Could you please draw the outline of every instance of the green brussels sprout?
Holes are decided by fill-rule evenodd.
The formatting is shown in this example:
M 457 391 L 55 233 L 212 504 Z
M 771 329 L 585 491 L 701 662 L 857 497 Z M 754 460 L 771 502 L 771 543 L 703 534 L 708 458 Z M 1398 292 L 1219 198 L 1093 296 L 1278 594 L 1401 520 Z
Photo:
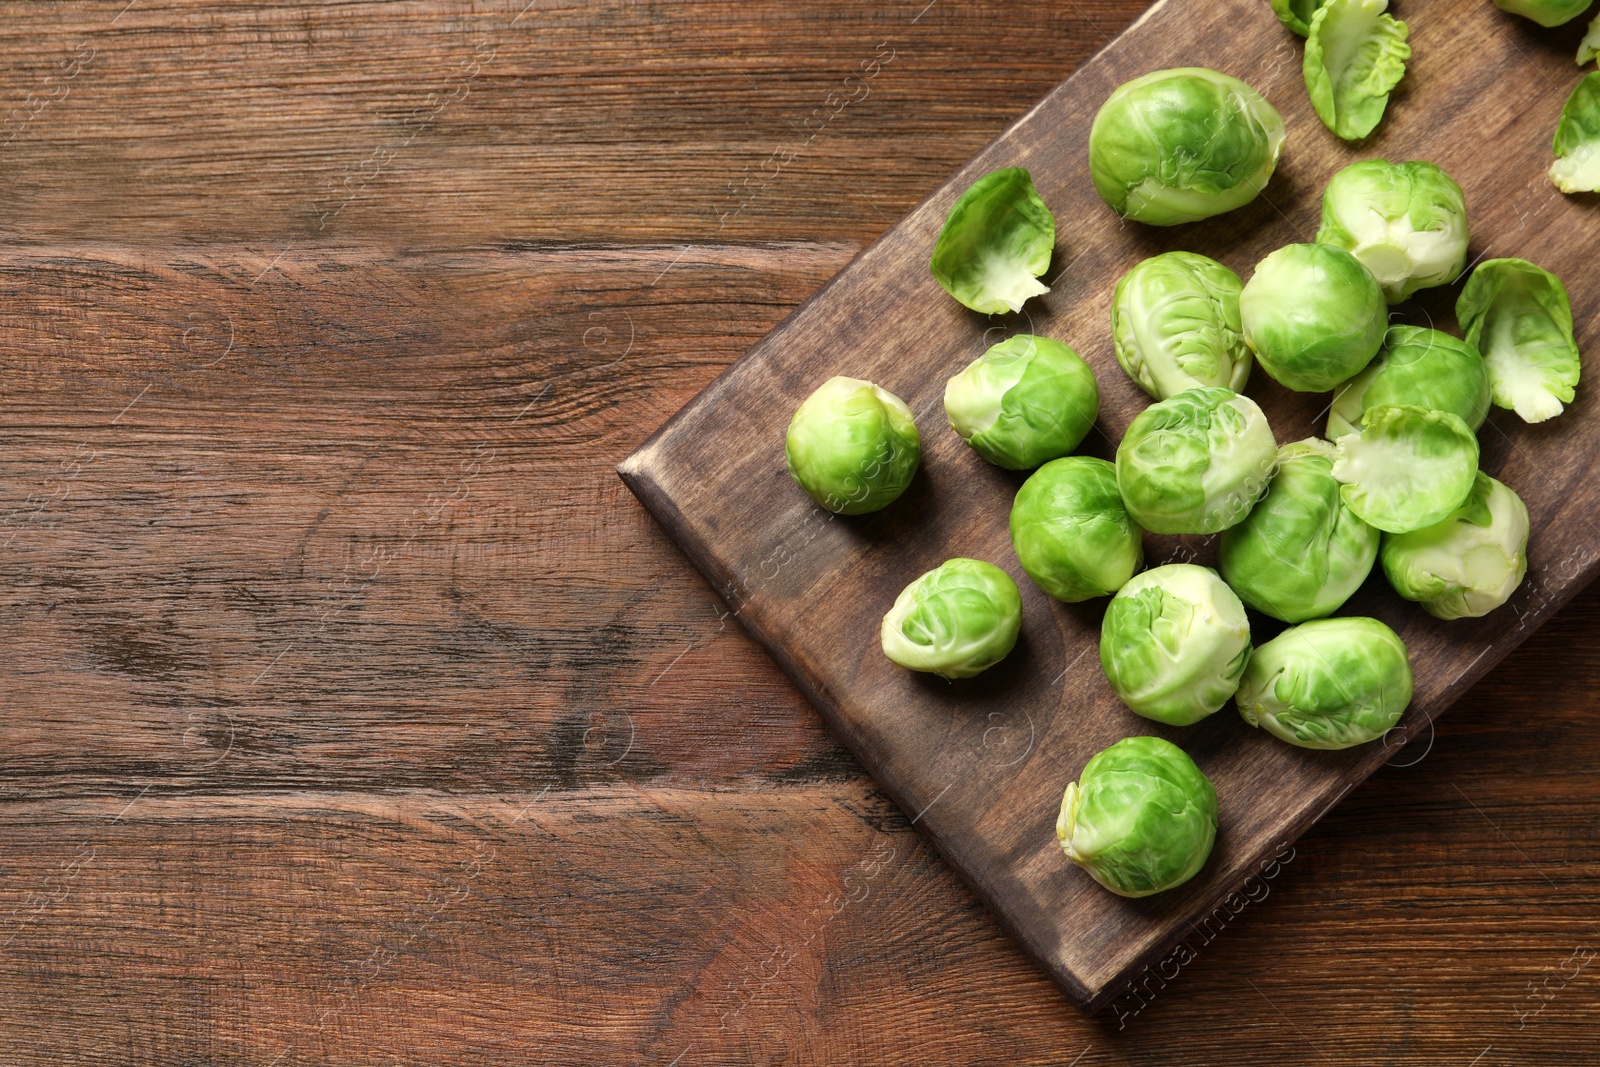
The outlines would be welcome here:
M 1369 574 L 1377 556 L 1380 533 L 1353 513 L 1342 501 L 1340 484 L 1332 476 L 1334 446 L 1315 438 L 1285 445 L 1279 452 L 1278 468 L 1265 496 L 1241 523 L 1221 533 L 1218 567 L 1223 578 L 1245 604 L 1282 621 L 1295 623 L 1332 614 L 1357 590 Z
M 1600 57 L 1600 16 L 1597 16 L 1593 21 L 1580 45 L 1577 57 L 1578 65 L 1582 66 Z
M 791 476 L 812 499 L 825 508 L 839 514 L 861 514 L 879 510 L 898 498 L 909 484 L 921 458 L 920 438 L 911 411 L 897 396 L 869 382 L 838 375 L 823 384 L 797 408 L 786 433 L 786 463 Z
M 1200 870 L 1212 850 L 1218 825 L 1218 804 L 1213 784 L 1181 748 L 1159 737 L 1128 737 L 1092 756 L 1075 782 L 1066 787 L 1055 831 L 1067 857 L 1106 889 L 1125 897 L 1143 897 L 1184 884 Z
M 1342 484 L 1341 495 L 1345 504 L 1368 524 L 1389 533 L 1404 533 L 1434 525 L 1461 505 L 1472 488 L 1479 457 L 1478 442 L 1471 429 L 1456 414 L 1400 405 L 1367 409 L 1360 432 L 1345 435 L 1337 441 L 1332 476 Z
M 1026 299 L 1047 293 L 1049 288 L 1037 280 L 1049 268 L 1055 240 L 1055 219 L 1035 189 L 1029 172 L 1021 167 L 991 171 L 968 188 L 953 206 L 936 240 L 930 271 L 944 289 L 969 309 L 988 314 L 1019 311 Z
M 1593 0 L 1494 0 L 1496 6 L 1509 13 L 1525 17 L 1547 28 L 1562 25 L 1579 17 L 1589 8 Z
M 1241 207 L 1258 197 L 1275 169 L 1287 131 L 1280 115 L 1256 90 L 1230 76 L 1200 67 L 1155 71 L 1117 87 L 1096 115 L 1089 137 L 1089 158 L 1092 181 L 1103 200 L 1121 215 L 1147 224 L 1167 226 L 1200 220 Z
M 1549 170 L 1550 179 L 1563 193 L 1600 192 L 1600 71 L 1585 76 L 1573 91 L 1563 108 L 1553 142 L 1553 150 L 1558 158 Z M 1600 19 L 1595 24 L 1600 31 Z
M 1048 462 L 1026 480 L 1015 498 L 1009 521 L 1012 543 L 1022 567 L 1032 580 L 1051 597 L 1068 603 L 1113 594 L 1135 574 L 1143 560 L 1142 529 L 1128 516 L 1119 492 L 1113 464 L 1092 457 L 1068 457 Z
M 1466 267 L 1469 238 L 1465 200 L 1460 186 L 1438 166 L 1429 162 L 1409 162 L 1396 165 L 1377 158 L 1351 164 L 1334 175 L 1325 191 L 1317 243 L 1336 246 L 1354 254 L 1376 278 L 1390 304 L 1405 300 L 1417 290 L 1448 284 L 1456 279 Z
M 1367 368 L 1336 391 L 1329 413 L 1326 436 L 1332 441 L 1359 430 L 1366 408 L 1407 405 L 1449 412 L 1461 418 L 1471 430 L 1477 430 L 1486 418 L 1490 403 L 1489 379 L 1483 358 L 1468 344 L 1440 331 L 1412 326 L 1396 326 L 1389 329 L 1383 351 Z
M 1404 76 L 1411 49 L 1407 43 L 1408 25 L 1386 14 L 1389 0 L 1329 0 L 1312 17 L 1303 63 L 1304 77 L 1314 109 L 1326 126 L 1343 140 L 1359 140 L 1371 134 L 1383 117 L 1391 93 Z
M 1525 576 L 1530 523 L 1527 509 L 1517 494 L 1504 484 L 1480 471 L 1466 502 L 1439 524 L 1409 533 L 1384 535 L 1381 557 L 1384 571 L 1396 593 L 1409 600 L 1420 602 L 1429 613 L 1444 620 L 1485 615 L 1506 602 Z
M 952 679 L 973 677 L 1005 657 L 1014 647 L 1020 630 L 1022 606 L 1018 587 L 1007 573 L 990 563 L 959 557 L 948 561 L 906 586 L 882 621 L 880 636 L 885 657 L 900 666 Z
M 1563 412 L 1563 405 L 1572 401 L 1581 370 L 1579 351 L 1574 336 L 1574 321 L 1566 288 L 1556 276 L 1522 259 L 1496 259 L 1479 264 L 1458 298 L 1456 311 L 1468 344 L 1474 346 L 1484 357 L 1494 405 L 1515 411 L 1526 423 L 1542 422 Z
M 1158 534 L 1215 533 L 1242 520 L 1266 488 L 1274 470 L 1277 448 L 1273 433 L 1258 405 L 1251 399 L 1220 386 L 1188 390 L 1150 406 L 1134 418 L 1118 447 L 1116 461 L 1117 482 L 1129 515 L 1144 528 Z
M 1180 250 L 1148 258 L 1124 275 L 1116 286 L 1111 318 L 1116 358 L 1128 375 L 1156 400 L 1163 400 L 1194 387 L 1219 386 L 1242 392 L 1253 362 L 1242 337 L 1238 302 L 1243 282 L 1230 269 L 1204 256 Z
M 1278 250 L 1263 259 L 1241 294 L 1241 318 L 1245 340 L 1269 375 L 1290 389 L 1306 392 L 1326 391 L 1361 372 L 1379 351 L 1388 323 L 1387 305 L 1376 278 L 1355 256 L 1341 248 L 1317 244 L 1292 244 Z
M 1413 696 L 1413 676 L 1404 642 L 1391 628 L 1372 618 L 1351 617 L 1314 620 L 1288 629 L 1256 650 L 1237 692 L 1237 704 L 1244 720 L 1291 744 L 1310 749 L 1343 749 L 1380 738 L 1397 723 Z
M 1272 7 L 1281 22 L 1288 28 L 1301 37 L 1308 37 L 1310 30 L 1310 24 L 1317 11 L 1327 0 L 1271 0 Z
M 1104 673 L 1119 698 L 1136 714 L 1172 725 L 1190 725 L 1217 711 L 1234 694 L 1251 653 L 1249 622 L 1239 598 L 1212 569 L 1189 564 L 1168 564 L 1137 574 L 1116 593 L 1103 618 L 1100 654 Z
M 1084 439 L 1098 414 L 1099 394 L 1093 370 L 1071 347 L 1049 338 L 1018 334 L 993 346 L 947 383 L 943 402 L 951 426 L 983 458 L 1006 469 L 1026 470 L 1071 452 Z

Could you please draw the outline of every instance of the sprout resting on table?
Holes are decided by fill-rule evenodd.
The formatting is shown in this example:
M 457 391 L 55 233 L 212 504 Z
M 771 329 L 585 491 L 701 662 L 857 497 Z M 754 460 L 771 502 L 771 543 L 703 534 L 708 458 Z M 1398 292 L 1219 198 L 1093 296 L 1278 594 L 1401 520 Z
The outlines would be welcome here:
M 1147 258 L 1122 277 L 1115 288 L 1111 322 L 1116 358 L 1127 374 L 1157 401 L 1195 387 L 1218 386 L 1242 392 L 1252 365 L 1252 355 L 1242 339 L 1239 306 L 1242 283 L 1236 274 L 1218 262 L 1194 253 L 1178 251 Z
M 1217 711 L 1234 694 L 1251 653 L 1249 622 L 1239 598 L 1212 569 L 1189 564 L 1169 564 L 1140 573 L 1122 587 L 1109 605 L 1103 620 L 1100 653 L 1103 670 L 1115 693 L 1136 714 L 1171 725 L 1190 725 Z
M 973 677 L 1006 656 L 1014 646 L 1020 630 L 1022 605 L 1017 585 L 1005 571 L 987 562 L 957 557 L 924 574 L 906 587 L 882 621 L 880 636 L 885 656 L 900 666 L 953 679 Z
M 1379 351 L 1388 323 L 1388 308 L 1378 282 L 1360 260 L 1342 248 L 1318 244 L 1292 244 L 1274 252 L 1261 261 L 1241 295 L 1241 319 L 1245 338 L 1265 372 L 1290 389 L 1306 392 L 1326 391 L 1359 373 Z
M 1456 414 L 1474 431 L 1482 425 L 1490 406 L 1489 376 L 1483 359 L 1471 345 L 1440 331 L 1411 326 L 1391 326 L 1379 356 L 1359 375 L 1337 388 L 1328 416 L 1327 438 L 1335 441 L 1348 434 L 1359 431 L 1366 409 L 1399 405 L 1408 405 Z
M 1458 184 L 1437 165 L 1427 162 L 1390 163 L 1380 158 L 1353 163 L 1335 174 L 1325 190 L 1317 242 L 1338 247 L 1354 254 L 1374 275 L 1390 304 L 1401 302 L 1417 290 L 1448 284 L 1456 279 L 1466 267 L 1469 238 L 1464 194 Z
M 1404 642 L 1388 627 L 1376 619 L 1355 617 L 1314 620 L 1291 628 L 1256 649 L 1237 693 L 1237 704 L 1244 720 L 1291 744 L 1311 749 L 1342 749 L 1381 738 L 1399 719 L 1412 698 L 1413 676 Z
M 1381 555 L 1384 572 L 1395 591 L 1405 599 L 1420 602 L 1429 613 L 1443 619 L 1483 616 L 1506 602 L 1525 576 L 1530 525 L 1527 508 L 1512 489 L 1480 471 L 1466 503 L 1437 525 L 1408 533 L 1384 535 Z
M 910 409 L 895 395 L 869 382 L 838 375 L 823 384 L 797 408 L 787 430 L 785 447 L 787 467 L 794 480 L 821 506 L 839 514 L 860 514 L 879 510 L 898 498 L 911 481 L 920 460 L 920 438 Z
M 1143 897 L 1181 885 L 1195 875 L 1205 863 L 1214 844 L 1218 822 L 1218 803 L 1213 785 L 1184 751 L 1165 739 L 1145 736 L 1126 738 L 1101 751 L 1087 762 L 1078 779 L 1065 790 L 1055 830 L 1066 856 L 1106 889 L 1125 897 Z
M 1136 573 L 1143 560 L 1142 529 L 1128 516 L 1118 489 L 1113 465 L 1097 458 L 1075 456 L 1050 461 L 1028 478 L 1016 495 L 1009 521 L 1012 544 L 1026 574 L 1049 595 L 1064 602 L 1077 602 L 1114 593 Z
M 1078 446 L 1090 429 L 1098 413 L 1099 393 L 1093 370 L 1071 347 L 1050 338 L 1019 334 L 996 344 L 947 383 L 943 401 L 950 424 L 967 443 L 990 463 L 1012 470 L 1032 469 L 1049 460 L 1064 456 Z

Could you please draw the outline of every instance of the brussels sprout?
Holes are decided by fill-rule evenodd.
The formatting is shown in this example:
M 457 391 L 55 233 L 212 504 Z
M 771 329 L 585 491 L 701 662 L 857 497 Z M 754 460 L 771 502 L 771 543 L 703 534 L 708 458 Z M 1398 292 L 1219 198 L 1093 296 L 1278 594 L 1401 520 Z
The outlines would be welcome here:
M 950 425 L 983 458 L 1006 469 L 1026 470 L 1071 452 L 1084 439 L 1098 414 L 1099 394 L 1093 370 L 1070 346 L 1048 338 L 1018 334 L 993 346 L 946 384 L 944 403 Z
M 1311 22 L 1317 11 L 1327 0 L 1271 0 L 1271 4 L 1280 21 L 1293 32 L 1302 37 L 1308 36 Z
M 1316 620 L 1288 629 L 1256 650 L 1237 693 L 1237 704 L 1245 721 L 1297 746 L 1314 749 L 1342 749 L 1380 738 L 1397 722 L 1412 698 L 1413 676 L 1404 642 L 1388 627 L 1376 619 L 1355 617 Z
M 1545 27 L 1559 26 L 1578 18 L 1589 8 L 1593 0 L 1494 0 L 1496 6 L 1507 12 L 1525 17 Z
M 1429 613 L 1444 620 L 1484 615 L 1506 602 L 1526 574 L 1529 519 L 1527 509 L 1515 491 L 1480 471 L 1467 501 L 1440 524 L 1409 533 L 1384 536 L 1381 560 L 1391 586 L 1404 598 L 1420 602 Z
M 1479 456 L 1478 442 L 1471 429 L 1457 415 L 1411 406 L 1368 407 L 1361 431 L 1339 438 L 1331 475 L 1342 484 L 1341 497 L 1347 506 L 1370 525 L 1387 532 L 1404 533 L 1434 525 L 1462 504 L 1471 490 Z
M 869 382 L 838 375 L 824 383 L 796 410 L 786 434 L 786 461 L 790 474 L 812 499 L 825 508 L 839 514 L 861 514 L 879 510 L 900 496 L 912 479 L 921 457 L 920 439 L 911 411 L 897 396 Z
M 1269 375 L 1290 389 L 1309 392 L 1326 391 L 1362 371 L 1380 349 L 1388 322 L 1387 304 L 1376 279 L 1355 256 L 1341 248 L 1317 244 L 1292 244 L 1278 250 L 1262 260 L 1241 294 L 1241 318 L 1245 340 Z
M 1550 179 L 1563 193 L 1600 192 L 1600 71 L 1585 76 L 1574 90 L 1563 108 L 1553 142 L 1553 150 L 1558 158 L 1549 171 Z
M 1600 16 L 1597 16 L 1591 24 L 1584 39 L 1580 44 L 1577 61 L 1580 66 L 1584 65 L 1600 56 Z
M 1200 67 L 1155 71 L 1117 87 L 1098 112 L 1089 135 L 1089 160 L 1093 183 L 1103 200 L 1120 214 L 1137 221 L 1164 226 L 1200 220 L 1241 207 L 1257 197 L 1275 169 L 1286 133 L 1281 115 L 1256 91 L 1233 77 Z
M 1473 431 L 1481 426 L 1491 405 L 1488 374 L 1482 357 L 1468 344 L 1440 331 L 1410 326 L 1396 326 L 1389 329 L 1382 353 L 1361 373 L 1338 389 L 1329 411 L 1327 436 L 1332 441 L 1359 430 L 1366 408 L 1408 405 L 1457 414 Z
M 1065 602 L 1076 602 L 1113 593 L 1128 581 L 1143 562 L 1142 529 L 1129 518 L 1118 489 L 1113 464 L 1091 457 L 1069 457 L 1050 461 L 1028 478 L 1017 494 L 1010 516 L 1011 541 L 1025 573 L 1049 595 Z
M 1383 117 L 1390 94 L 1404 76 L 1411 49 L 1407 43 L 1408 25 L 1386 14 L 1389 0 L 1329 0 L 1313 16 L 1304 56 L 1303 73 L 1313 107 L 1326 126 L 1344 140 L 1357 141 L 1371 134 Z
M 1469 279 L 1457 303 L 1457 314 L 1468 342 L 1483 354 L 1494 405 L 1515 411 L 1526 423 L 1542 422 L 1563 412 L 1563 404 L 1571 402 L 1580 376 L 1580 357 L 1573 333 L 1574 323 L 1566 288 L 1556 276 L 1522 259 L 1495 259 L 1480 264 Z
M 1220 574 L 1245 604 L 1285 622 L 1296 623 L 1333 613 L 1356 591 L 1370 572 L 1378 552 L 1380 534 L 1342 503 L 1340 484 L 1331 476 L 1334 446 L 1314 438 L 1286 445 L 1279 452 L 1278 469 L 1265 496 L 1242 522 L 1222 533 L 1219 550 Z
M 1103 670 L 1115 693 L 1136 714 L 1172 725 L 1190 725 L 1217 711 L 1234 694 L 1251 652 L 1249 623 L 1239 598 L 1212 569 L 1189 564 L 1170 564 L 1147 570 L 1128 581 L 1113 598 L 1103 619 L 1100 653 Z
M 1067 857 L 1105 888 L 1124 897 L 1143 897 L 1181 885 L 1201 869 L 1213 848 L 1218 822 L 1218 807 L 1214 786 L 1183 750 L 1165 739 L 1145 736 L 1124 738 L 1088 760 L 1078 781 L 1066 787 L 1055 831 Z
M 1021 167 L 991 171 L 968 188 L 953 206 L 937 239 L 931 262 L 931 272 L 944 289 L 969 309 L 984 313 L 1016 312 L 1028 298 L 1047 293 L 1049 288 L 1036 279 L 1047 271 L 1054 248 L 1055 222 L 1052 214 L 1035 190 L 1029 172 Z
M 883 619 L 880 634 L 884 654 L 897 665 L 954 679 L 974 676 L 1005 657 L 1014 647 L 1020 630 L 1022 604 L 1017 586 L 1006 572 L 988 562 L 957 557 L 909 583 Z
M 1375 276 L 1390 304 L 1401 302 L 1420 289 L 1449 284 L 1465 270 L 1469 238 L 1465 200 L 1459 185 L 1437 165 L 1427 162 L 1390 163 L 1376 159 L 1354 163 L 1335 174 L 1325 191 L 1317 243 L 1334 245 L 1354 254 Z
M 1239 310 L 1240 278 L 1225 266 L 1199 254 L 1179 251 L 1148 258 L 1124 275 L 1116 286 L 1111 321 L 1117 361 L 1134 381 L 1158 401 L 1199 386 L 1220 386 L 1241 392 L 1250 372 L 1252 358 L 1242 339 Z

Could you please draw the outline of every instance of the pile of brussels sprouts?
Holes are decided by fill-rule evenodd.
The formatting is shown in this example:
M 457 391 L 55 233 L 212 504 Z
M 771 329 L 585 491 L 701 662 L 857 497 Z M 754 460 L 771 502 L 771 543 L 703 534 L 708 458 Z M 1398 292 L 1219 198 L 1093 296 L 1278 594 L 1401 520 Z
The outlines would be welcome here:
M 1046 594 L 1065 603 L 1111 596 L 1103 617 L 1099 658 L 1109 686 L 1132 713 L 1177 728 L 1202 721 L 1232 700 L 1245 722 L 1303 749 L 1341 749 L 1382 738 L 1412 700 L 1412 670 L 1402 638 L 1376 618 L 1333 617 L 1379 563 L 1393 590 L 1442 619 L 1481 616 L 1504 604 L 1525 576 L 1530 515 L 1514 490 L 1480 470 L 1477 432 L 1493 403 L 1532 423 L 1552 418 L 1572 399 L 1581 369 L 1566 289 L 1554 275 L 1520 258 L 1485 261 L 1469 277 L 1456 306 L 1464 337 L 1390 322 L 1390 307 L 1421 289 L 1454 283 L 1467 267 L 1468 223 L 1463 190 L 1434 163 L 1362 160 L 1338 172 L 1327 185 L 1316 243 L 1287 245 L 1262 259 L 1246 284 L 1223 264 L 1191 251 L 1168 252 L 1142 261 L 1117 282 L 1109 326 L 1117 363 L 1155 401 L 1133 419 L 1110 461 L 1072 454 L 1095 425 L 1101 393 L 1093 369 L 1062 340 L 1026 334 L 1007 337 L 947 381 L 943 402 L 950 426 L 982 458 L 1005 469 L 1029 472 L 1010 508 L 1010 539 L 1023 572 Z M 1242 82 L 1211 70 L 1158 70 L 1115 89 L 1096 118 L 1089 141 L 1089 173 L 1103 200 L 1125 217 L 1162 226 L 1205 218 L 1249 203 L 1270 179 L 1287 131 L 1278 111 Z M 1095 755 L 1064 793 L 1056 831 L 1066 855 L 1112 892 L 1138 897 L 1180 885 L 1203 867 L 1217 832 L 1217 798 L 1211 783 L 1180 747 L 1159 737 L 1132 736 Z M 836 514 L 862 514 L 886 507 L 904 492 L 921 462 L 921 437 L 907 404 L 873 382 L 835 376 L 799 405 L 786 434 L 787 469 L 811 498 Z M 931 254 L 931 273 L 956 300 L 981 313 L 1014 311 L 1043 291 L 1056 221 L 1024 168 L 1008 168 L 980 177 L 952 207 Z M 974 676 L 1004 659 L 1021 633 L 1022 601 L 1015 581 L 993 562 L 957 557 L 911 581 L 882 618 L 881 649 L 894 664 L 955 679 Z M 1260 406 L 1242 392 L 1254 364 L 1291 391 L 1333 392 L 1324 435 L 1280 445 Z M 1332 0 L 1321 6 L 1273 1 L 1282 16 L 1307 19 L 1311 41 L 1381 15 L 1384 0 Z M 1219 535 L 1217 569 L 1179 562 L 1142 570 L 1145 534 Z M 1289 626 L 1254 648 L 1247 607 Z

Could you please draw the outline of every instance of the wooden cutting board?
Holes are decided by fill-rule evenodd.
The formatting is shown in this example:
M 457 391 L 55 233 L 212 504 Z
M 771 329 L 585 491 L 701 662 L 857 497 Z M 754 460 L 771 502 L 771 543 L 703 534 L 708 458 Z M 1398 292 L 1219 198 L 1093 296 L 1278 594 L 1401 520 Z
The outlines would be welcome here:
M 1534 520 L 1528 579 L 1509 604 L 1485 619 L 1441 623 L 1390 593 L 1378 570 L 1342 613 L 1377 616 L 1404 636 L 1416 671 L 1415 703 L 1387 741 L 1333 754 L 1295 749 L 1245 725 L 1231 706 L 1192 728 L 1168 728 L 1132 715 L 1108 689 L 1096 654 L 1104 600 L 1068 606 L 1047 599 L 1023 575 L 1008 541 L 1008 508 L 1023 476 L 988 466 L 949 430 L 941 410 L 944 381 L 1008 332 L 1036 332 L 1071 343 L 1095 368 L 1103 395 L 1099 422 L 1083 451 L 1105 458 L 1147 398 L 1115 365 L 1107 320 L 1114 282 L 1143 257 L 1179 248 L 1211 255 L 1245 276 L 1273 248 L 1315 236 L 1323 185 L 1338 168 L 1365 157 L 1434 160 L 1466 189 L 1476 257 L 1524 256 L 1560 274 L 1570 289 L 1581 345 L 1600 345 L 1600 202 L 1560 196 L 1544 178 L 1553 126 L 1578 73 L 1572 58 L 1581 27 L 1546 32 L 1480 2 L 1405 1 L 1415 59 L 1382 127 L 1364 146 L 1345 146 L 1322 126 L 1309 106 L 1300 71 L 1301 41 L 1279 25 L 1264 0 L 1159 3 L 912 211 L 708 387 L 620 466 L 624 480 L 884 787 L 1079 1006 L 1098 1010 L 1169 973 L 1238 909 L 1240 892 L 1275 874 L 1274 858 L 1344 795 L 1418 735 L 1431 738 L 1432 719 L 1593 576 L 1600 556 L 1600 432 L 1587 379 L 1564 416 L 1532 428 L 1497 408 L 1481 431 L 1482 466 L 1520 492 Z M 1166 230 L 1122 222 L 1098 200 L 1089 180 L 1085 143 L 1095 111 L 1115 85 L 1157 68 L 1204 65 L 1247 79 L 1283 113 L 1290 131 L 1280 169 L 1259 201 L 1216 220 Z M 1221 809 L 1218 843 L 1204 871 L 1185 887 L 1136 902 L 1109 894 L 1066 861 L 1052 832 L 1062 791 L 1096 750 L 1133 734 L 1158 734 L 1183 745 L 1217 786 Z M 876 515 L 837 518 L 811 504 L 785 473 L 782 436 L 794 408 L 834 373 L 872 379 L 908 401 L 924 436 L 924 467 L 902 499 Z M 1024 165 L 1059 221 L 1050 292 L 1013 316 L 986 318 L 960 307 L 928 274 L 929 253 L 947 211 L 960 192 L 984 172 Z M 880 618 L 907 581 L 955 555 L 993 560 L 1024 589 L 1024 637 L 1006 662 L 976 679 L 954 683 L 897 669 L 883 658 L 877 636 Z M 1320 433 L 1328 395 L 1290 394 L 1256 369 L 1249 385 L 1283 443 Z M 1398 320 L 1453 330 L 1456 285 L 1396 309 Z M 1215 561 L 1214 539 L 1150 537 L 1147 562 Z M 1260 621 L 1258 644 L 1277 630 Z

